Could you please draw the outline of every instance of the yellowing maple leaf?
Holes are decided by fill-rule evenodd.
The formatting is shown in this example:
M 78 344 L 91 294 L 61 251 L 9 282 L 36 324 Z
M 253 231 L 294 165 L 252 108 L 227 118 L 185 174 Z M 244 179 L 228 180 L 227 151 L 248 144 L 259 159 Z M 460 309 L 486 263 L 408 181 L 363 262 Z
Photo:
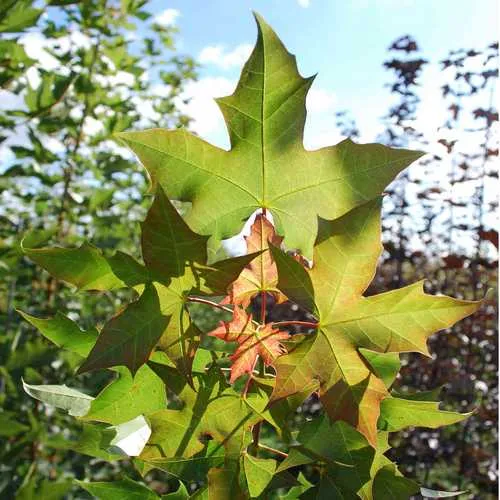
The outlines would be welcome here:
M 380 414 L 380 402 L 389 395 L 384 383 L 365 361 L 360 350 L 367 349 L 380 353 L 393 352 L 417 352 L 428 354 L 426 343 L 428 336 L 437 331 L 448 327 L 479 308 L 480 302 L 456 300 L 450 297 L 436 297 L 424 293 L 422 282 L 370 297 L 363 297 L 363 293 L 373 279 L 382 247 L 380 241 L 380 217 L 381 199 L 375 199 L 353 210 L 339 219 L 332 221 L 320 220 L 312 269 L 308 270 L 293 258 L 276 248 L 271 247 L 279 273 L 278 286 L 287 296 L 318 317 L 318 332 L 308 337 L 287 355 L 278 359 L 276 365 L 277 375 L 275 389 L 271 399 L 275 401 L 301 391 L 315 380 L 319 382 L 321 399 L 325 410 L 333 421 L 343 419 L 362 432 L 371 444 L 375 445 L 377 433 L 377 421 Z
M 258 357 L 260 356 L 266 366 L 271 366 L 279 356 L 287 352 L 281 342 L 289 338 L 289 334 L 280 330 L 273 328 L 271 324 L 261 325 L 256 325 L 252 320 L 252 316 L 248 314 L 242 309 L 236 306 L 234 310 L 232 321 L 226 322 L 222 322 L 215 330 L 211 331 L 208 335 L 216 337 L 228 342 L 236 342 L 239 344 L 237 349 L 230 357 L 232 362 L 230 382 L 232 383 L 238 378 L 246 373 L 251 374 L 253 371 Z

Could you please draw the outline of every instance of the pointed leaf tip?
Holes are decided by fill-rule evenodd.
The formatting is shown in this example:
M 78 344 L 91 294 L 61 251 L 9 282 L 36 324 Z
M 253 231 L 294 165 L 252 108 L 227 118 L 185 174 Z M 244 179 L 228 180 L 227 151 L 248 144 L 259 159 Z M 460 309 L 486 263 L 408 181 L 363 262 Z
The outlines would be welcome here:
M 131 303 L 122 311 L 106 323 L 88 357 L 78 370 L 77 374 L 99 369 L 122 365 L 127 366 L 133 375 L 148 359 L 170 320 L 170 316 L 164 316 L 161 311 L 159 299 L 156 289 L 152 284 L 148 284 L 137 301 Z

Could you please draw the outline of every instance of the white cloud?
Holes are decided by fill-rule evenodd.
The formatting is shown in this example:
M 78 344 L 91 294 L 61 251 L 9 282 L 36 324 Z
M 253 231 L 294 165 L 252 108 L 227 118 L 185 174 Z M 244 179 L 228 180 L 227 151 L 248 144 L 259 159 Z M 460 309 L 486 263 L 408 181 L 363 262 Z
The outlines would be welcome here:
M 231 94 L 234 90 L 236 82 L 224 77 L 206 77 L 194 82 L 189 83 L 182 94 L 177 100 L 176 104 L 182 112 L 193 118 L 190 128 L 204 138 L 213 142 L 217 142 L 219 146 L 224 147 L 228 145 L 227 132 L 226 132 L 221 112 L 214 100 L 214 97 L 219 97 Z M 186 99 L 190 99 L 187 104 L 183 102 Z
M 58 69 L 63 73 L 68 70 L 62 66 L 59 61 L 45 49 L 54 50 L 58 55 L 67 52 L 72 45 L 78 47 L 89 49 L 92 45 L 92 39 L 78 30 L 72 30 L 70 34 L 56 39 L 49 40 L 39 33 L 34 32 L 25 34 L 19 38 L 19 43 L 23 45 L 28 56 L 37 61 L 39 66 L 48 71 Z
M 157 14 L 154 18 L 154 22 L 162 26 L 171 26 L 175 24 L 177 19 L 181 14 L 179 10 L 171 8 L 169 8 Z
M 336 95 L 332 92 L 326 90 L 320 89 L 316 89 L 312 88 L 309 92 L 307 96 L 306 103 L 308 113 L 331 113 L 335 107 L 337 100 Z
M 72 30 L 68 36 L 57 39 L 54 43 L 58 43 L 61 47 L 61 51 L 68 51 L 71 44 L 84 48 L 88 50 L 92 47 L 92 41 L 90 37 L 80 31 L 76 30 Z M 62 46 L 64 42 L 67 45 Z
M 306 101 L 307 113 L 308 111 L 304 137 L 304 146 L 310 150 L 332 145 L 340 141 L 342 138 L 338 130 L 335 126 L 335 110 L 337 107 L 337 98 L 334 93 L 324 89 L 318 88 L 312 88 L 308 93 Z
M 309 126 L 306 130 L 304 136 L 304 147 L 308 150 L 313 150 L 325 147 L 334 145 L 341 141 L 344 137 L 340 133 L 336 127 L 335 127 L 332 118 L 332 124 L 328 128 L 330 129 L 324 128 L 315 132 Z
M 253 47 L 251 44 L 244 43 L 237 46 L 232 51 L 226 52 L 226 49 L 221 45 L 208 46 L 202 49 L 198 57 L 199 62 L 203 64 L 212 64 L 224 69 L 227 69 L 231 67 L 238 67 L 243 65 L 249 57 Z
M 32 66 L 26 72 L 26 78 L 31 88 L 36 89 L 40 85 L 41 81 L 40 73 L 36 67 Z
M 98 134 L 99 133 L 104 131 L 104 126 L 102 122 L 92 117 L 88 116 L 85 119 L 83 126 L 83 133 L 86 135 L 93 136 Z
M 130 99 L 134 105 L 136 109 L 140 110 L 141 119 L 141 123 L 137 125 L 138 127 L 143 126 L 145 127 L 150 126 L 147 121 L 156 121 L 161 119 L 161 115 L 156 111 L 154 110 L 153 103 L 138 96 L 134 96 Z
M 39 33 L 28 33 L 19 38 L 19 43 L 23 45 L 28 56 L 38 62 L 41 67 L 48 71 L 54 70 L 60 66 L 59 61 L 45 50 L 48 46 L 47 39 Z
M 300 6 L 304 8 L 308 8 L 310 5 L 310 0 L 297 0 L 299 5 Z
M 134 85 L 135 79 L 134 75 L 128 72 L 123 71 L 119 71 L 114 74 L 110 75 L 105 75 L 99 74 L 94 77 L 95 79 L 100 85 L 112 87 L 123 85 L 127 87 L 131 87 Z
M 63 143 L 59 140 L 53 137 L 47 136 L 42 136 L 38 136 L 44 148 L 57 155 L 63 153 L 66 149 Z

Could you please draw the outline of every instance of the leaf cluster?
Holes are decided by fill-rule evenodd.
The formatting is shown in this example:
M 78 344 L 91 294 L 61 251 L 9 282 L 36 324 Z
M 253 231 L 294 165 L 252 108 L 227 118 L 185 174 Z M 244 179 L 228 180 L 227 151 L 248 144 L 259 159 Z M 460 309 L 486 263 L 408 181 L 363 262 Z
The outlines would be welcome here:
M 374 276 L 381 249 L 381 196 L 386 186 L 422 153 L 372 144 L 356 144 L 349 140 L 313 152 L 301 145 L 306 115 L 305 100 L 313 79 L 299 76 L 295 59 L 265 21 L 257 15 L 258 39 L 233 95 L 217 100 L 230 132 L 231 150 L 221 150 L 184 130 L 156 129 L 118 134 L 140 159 L 151 179 L 156 196 L 141 227 L 142 262 L 120 251 L 110 256 L 88 243 L 76 248 L 34 247 L 24 241 L 24 254 L 56 278 L 84 291 L 113 292 L 125 288 L 137 297 L 99 327 L 83 331 L 69 318 L 60 314 L 47 320 L 23 314 L 48 340 L 80 357 L 78 374 L 99 370 L 112 371 L 116 377 L 94 398 L 70 388 L 27 384 L 26 390 L 36 398 L 68 411 L 84 422 L 93 443 L 100 443 L 91 453 L 111 458 L 118 452 L 132 457 L 141 476 L 158 469 L 179 480 L 176 498 L 188 498 L 190 489 L 192 498 L 226 499 L 249 498 L 408 498 L 421 490 L 416 482 L 404 477 L 386 456 L 389 433 L 417 425 L 432 428 L 461 421 L 468 415 L 440 410 L 435 392 L 402 394 L 391 389 L 400 367 L 399 352 L 428 354 L 426 338 L 476 311 L 481 303 L 425 294 L 422 282 L 372 296 L 363 295 Z M 277 303 L 290 300 L 310 313 L 312 333 L 290 336 L 287 330 L 295 321 L 269 322 L 266 304 L 271 296 Z M 109 483 L 79 483 L 91 493 L 110 499 L 133 491 L 147 499 L 159 496 L 139 483 L 125 479 Z M 259 211 L 246 239 L 247 255 L 220 260 L 220 240 L 236 235 L 254 211 Z M 320 398 L 323 414 L 295 429 L 289 422 L 294 413 L 311 394 Z M 192 304 L 223 310 L 227 317 L 212 331 L 203 331 L 193 318 Z M 192 203 L 183 217 L 170 200 Z M 261 315 L 254 317 L 247 308 L 259 298 Z M 422 490 L 428 497 L 451 494 Z M 274 447 L 265 443 L 272 435 Z

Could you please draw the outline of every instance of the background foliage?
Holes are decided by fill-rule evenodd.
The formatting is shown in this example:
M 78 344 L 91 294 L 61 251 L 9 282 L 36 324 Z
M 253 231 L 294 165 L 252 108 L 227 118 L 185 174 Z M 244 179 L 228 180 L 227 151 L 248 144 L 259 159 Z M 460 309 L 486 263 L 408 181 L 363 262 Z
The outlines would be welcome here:
M 103 461 L 66 450 L 68 438 L 79 440 L 82 430 L 69 418 L 31 400 L 21 391 L 20 378 L 32 383 L 58 383 L 63 380 L 69 385 L 102 388 L 107 380 L 95 375 L 77 379 L 73 374 L 76 360 L 55 350 L 21 319 L 14 309 L 19 308 L 41 317 L 50 316 L 61 305 L 83 328 L 109 317 L 128 297 L 115 294 L 107 296 L 75 295 L 66 286 L 54 280 L 22 256 L 19 246 L 22 235 L 31 247 L 53 243 L 75 245 L 87 238 L 106 251 L 117 249 L 139 256 L 138 225 L 147 207 L 144 172 L 132 157 L 110 139 L 112 134 L 130 128 L 187 126 L 190 119 L 177 111 L 185 84 L 196 77 L 196 66 L 191 58 L 177 55 L 174 28 L 154 24 L 145 1 L 52 1 L 41 9 L 24 0 L 4 2 L 0 8 L 0 83 L 1 87 L 0 135 L 3 145 L 1 188 L 0 311 L 0 395 L 3 410 L 0 414 L 0 496 L 7 498 L 49 498 L 61 498 L 65 495 L 84 497 L 66 478 L 117 479 L 125 472 L 134 478 L 133 468 L 125 460 L 108 467 Z M 413 167 L 393 184 L 385 203 L 385 253 L 372 292 L 398 287 L 426 276 L 430 290 L 470 299 L 482 297 L 486 288 L 496 286 L 498 236 L 495 227 L 497 173 L 493 164 L 498 148 L 496 130 L 498 115 L 494 105 L 498 45 L 453 50 L 445 61 L 424 61 L 415 40 L 408 36 L 395 41 L 384 64 L 390 74 L 388 88 L 396 98 L 384 121 L 387 130 L 379 140 L 389 145 L 427 148 L 414 124 L 419 109 L 418 76 L 424 64 L 436 64 L 450 76 L 441 93 L 449 103 L 449 118 L 440 130 L 442 149 L 429 157 L 426 164 Z M 474 416 L 462 424 L 436 431 L 413 430 L 394 437 L 393 457 L 407 475 L 438 489 L 468 489 L 470 498 L 495 498 L 497 486 L 496 430 L 497 412 L 497 351 L 496 304 L 492 303 L 475 316 L 458 324 L 453 330 L 431 339 L 432 360 L 408 355 L 398 384 L 424 390 L 444 385 L 442 397 L 453 409 L 479 409 Z M 35 33 L 51 55 L 50 62 L 30 59 L 19 40 L 26 32 Z M 356 125 L 345 111 L 333 118 L 346 136 L 357 137 Z M 168 492 L 169 482 L 154 474 L 149 485 L 160 492 Z M 311 399 L 302 409 L 302 414 L 320 411 L 320 403 Z M 139 40 L 134 37 L 134 25 L 148 26 L 148 36 Z M 214 323 L 213 314 L 199 311 L 198 322 L 207 326 Z M 272 320 L 279 320 L 279 311 L 292 306 L 280 305 Z M 296 319 L 306 319 L 299 309 Z

